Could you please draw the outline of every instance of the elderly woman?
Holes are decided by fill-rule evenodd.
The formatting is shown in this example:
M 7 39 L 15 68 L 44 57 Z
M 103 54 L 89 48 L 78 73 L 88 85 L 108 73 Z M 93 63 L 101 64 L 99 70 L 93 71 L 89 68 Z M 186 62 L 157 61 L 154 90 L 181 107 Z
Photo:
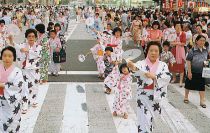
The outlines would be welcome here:
M 153 42 L 153 41 L 148 44 L 146 52 L 147 56 L 145 60 L 139 61 L 135 64 L 130 61 L 128 61 L 128 67 L 133 71 L 138 71 L 136 72 L 137 84 L 137 109 L 138 129 L 138 133 L 152 132 L 153 131 L 154 123 L 157 118 L 161 113 L 161 104 L 162 98 L 166 97 L 167 89 L 167 87 L 171 79 L 171 75 L 169 72 L 167 64 L 159 60 L 159 56 L 161 52 L 161 47 L 159 43 L 157 42 Z
M 10 46 L 5 48 L 4 48 L 1 53 L 1 58 L 4 64 L 0 64 L 0 113 L 0 132 L 3 133 L 7 133 L 11 132 L 16 133 L 14 132 L 19 132 L 21 119 L 21 104 L 22 102 L 21 93 L 23 85 L 23 77 L 21 69 L 20 69 L 14 65 L 13 66 L 13 61 L 16 61 L 16 52 L 14 48 Z
M 175 62 L 172 66 L 171 62 L 169 65 L 170 72 L 174 73 L 173 74 L 173 78 L 172 82 L 173 84 L 176 80 L 176 73 L 179 73 L 180 75 L 180 79 L 179 83 L 180 87 L 184 86 L 182 85 L 184 76 L 184 71 L 185 59 L 186 59 L 185 55 L 185 51 L 184 47 L 186 43 L 186 36 L 185 32 L 182 31 L 181 23 L 180 22 L 176 22 L 174 25 L 176 31 L 174 35 L 175 35 L 175 40 L 171 41 L 172 48 L 171 51 L 174 56 L 176 60 L 176 64 Z
M 204 108 L 206 108 L 205 101 L 205 80 L 206 79 L 202 78 L 202 72 L 204 65 L 204 61 L 206 61 L 207 60 L 208 52 L 204 46 L 205 42 L 206 42 L 206 38 L 202 35 L 198 35 L 195 40 L 195 46 L 188 54 L 187 59 L 186 57 L 187 63 L 187 68 L 188 66 L 187 74 L 187 78 L 185 82 L 185 97 L 184 101 L 185 103 L 189 103 L 188 97 L 189 93 L 189 90 L 194 90 L 199 91 L 200 97 L 200 106 Z
M 27 39 L 26 43 L 19 44 L 15 44 L 15 47 L 17 51 L 18 56 L 17 59 L 22 70 L 25 83 L 25 86 L 23 92 L 23 111 L 22 113 L 26 114 L 28 107 L 28 105 L 33 105 L 31 106 L 36 107 L 38 103 L 36 102 L 38 92 L 40 76 L 40 63 L 42 46 L 37 44 L 36 41 L 38 36 L 36 30 L 32 29 L 28 29 L 25 33 L 25 38 Z

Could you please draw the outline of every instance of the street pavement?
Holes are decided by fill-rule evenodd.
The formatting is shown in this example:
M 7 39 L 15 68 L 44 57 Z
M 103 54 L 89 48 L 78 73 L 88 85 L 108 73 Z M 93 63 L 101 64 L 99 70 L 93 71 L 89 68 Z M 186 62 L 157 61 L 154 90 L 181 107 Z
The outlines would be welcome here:
M 39 104 L 37 108 L 33 108 L 31 107 L 26 115 L 22 115 L 21 129 L 21 133 L 137 133 L 136 100 L 136 82 L 133 83 L 132 88 L 133 97 L 129 102 L 129 115 L 127 120 L 120 117 L 112 117 L 112 105 L 114 97 L 114 94 L 109 95 L 105 95 L 104 92 L 103 82 L 97 78 L 96 65 L 91 55 L 82 63 L 78 61 L 77 56 L 80 54 L 84 54 L 88 53 L 90 48 L 96 44 L 96 42 L 91 35 L 86 32 L 84 23 L 76 23 L 75 21 L 71 21 L 70 27 L 68 32 L 67 39 L 68 39 L 66 53 L 67 51 L 67 62 L 62 64 L 62 70 L 58 77 L 50 77 L 50 82 L 40 86 L 39 90 L 38 99 Z M 189 97 L 190 103 L 186 104 L 183 103 L 184 93 L 184 88 L 180 88 L 177 84 L 170 84 L 168 88 L 168 96 L 163 102 L 163 109 L 161 118 L 157 121 L 155 133 L 210 133 L 210 89 L 206 88 L 206 103 L 207 107 L 205 110 L 199 106 L 199 96 L 197 92 L 191 92 Z M 123 46 L 124 51 L 128 49 L 133 48 L 132 43 L 129 47 Z M 137 60 L 144 59 L 143 54 Z

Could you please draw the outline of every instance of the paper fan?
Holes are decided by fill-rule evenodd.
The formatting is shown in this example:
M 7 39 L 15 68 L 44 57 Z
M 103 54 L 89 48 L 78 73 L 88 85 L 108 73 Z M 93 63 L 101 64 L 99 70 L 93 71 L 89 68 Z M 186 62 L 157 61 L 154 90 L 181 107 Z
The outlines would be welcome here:
M 39 2 L 39 0 L 28 0 L 29 2 L 33 4 Z
M 21 32 L 18 26 L 14 24 L 11 24 L 7 25 L 7 32 L 10 34 L 16 36 L 14 35 L 19 35 Z
M 141 55 L 141 50 L 137 49 L 132 49 L 128 50 L 124 52 L 123 53 L 122 55 L 123 59 L 128 60 L 133 60 L 137 58 Z
M 86 58 L 86 56 L 82 54 L 80 54 L 79 56 L 78 54 L 78 59 L 80 62 L 84 62 Z

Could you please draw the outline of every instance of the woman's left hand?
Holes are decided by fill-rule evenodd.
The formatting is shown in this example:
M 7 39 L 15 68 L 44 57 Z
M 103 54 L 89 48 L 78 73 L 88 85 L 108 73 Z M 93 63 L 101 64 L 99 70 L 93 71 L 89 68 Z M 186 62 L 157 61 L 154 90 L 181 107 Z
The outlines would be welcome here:
M 155 78 L 156 80 L 156 75 L 150 72 L 146 73 L 145 72 L 145 76 L 148 78 L 150 78 L 154 80 Z

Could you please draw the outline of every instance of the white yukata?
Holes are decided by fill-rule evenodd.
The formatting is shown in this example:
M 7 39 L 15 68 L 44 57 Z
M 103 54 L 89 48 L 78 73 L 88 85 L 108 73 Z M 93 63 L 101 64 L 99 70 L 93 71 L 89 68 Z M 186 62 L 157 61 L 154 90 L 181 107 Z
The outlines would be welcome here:
M 97 67 L 99 74 L 104 74 L 105 68 L 104 60 L 102 59 L 104 59 L 103 55 L 104 51 L 104 46 L 100 45 L 102 44 L 97 44 L 92 48 L 90 49 L 93 55 L 94 60 L 96 61 Z M 102 55 L 99 55 L 99 52 L 102 52 Z
M 3 89 L 3 93 L 0 94 L 0 132 L 3 133 L 10 133 L 10 132 L 14 133 L 18 133 L 20 128 L 21 116 L 22 98 L 21 93 L 23 85 L 23 77 L 21 69 L 18 68 L 12 65 L 11 67 L 6 70 L 2 64 L 0 64 L 0 82 L 5 84 L 5 88 Z
M 166 97 L 167 89 L 167 87 L 171 79 L 171 73 L 169 73 L 168 67 L 166 63 L 165 63 L 159 60 L 157 69 L 155 73 L 156 75 L 156 80 L 152 81 L 153 80 L 142 76 L 136 76 L 137 80 L 137 109 L 138 129 L 138 133 L 152 132 L 154 127 L 154 123 L 161 113 L 161 99 Z M 138 61 L 135 65 L 140 71 L 145 72 L 149 72 L 150 70 L 149 66 L 146 64 L 146 60 L 142 60 L 144 61 Z M 152 86 L 152 88 L 148 89 L 149 86 Z
M 23 92 L 23 101 L 24 109 L 28 108 L 27 107 L 27 104 L 35 104 L 38 102 L 36 101 L 38 92 L 40 76 L 40 63 L 42 46 L 35 43 L 31 48 L 28 43 L 23 43 L 19 45 L 17 44 L 15 45 L 17 53 L 17 59 L 21 68 L 22 68 L 23 76 L 23 78 L 25 82 L 25 86 Z M 27 48 L 29 49 L 29 53 L 26 55 L 25 53 L 21 53 L 20 50 L 22 48 Z
M 113 61 L 117 61 L 121 62 L 122 60 L 122 56 L 123 52 L 122 47 L 122 39 L 121 38 L 117 38 L 114 36 L 113 36 L 110 41 L 110 43 L 113 47 L 114 44 L 113 51 L 113 53 L 114 57 L 112 58 L 116 59 Z
M 132 78 L 131 74 L 126 75 L 122 74 L 120 76 L 120 80 L 119 80 L 117 85 L 117 89 L 115 89 L 115 94 L 113 106 L 113 111 L 116 111 L 117 114 L 121 114 L 123 115 L 124 113 L 128 113 L 128 111 L 127 111 L 129 102 L 128 100 L 132 98 L 131 83 L 132 85 Z
M 111 66 L 114 68 L 112 68 L 110 73 L 106 76 L 105 77 L 104 83 L 106 87 L 110 88 L 111 89 L 115 89 L 116 90 L 118 86 L 118 82 L 120 81 L 120 74 L 119 70 L 118 65 L 114 66 L 114 65 Z
M 60 40 L 57 36 L 55 39 L 50 38 L 49 41 L 50 49 L 50 53 L 51 61 L 49 67 L 49 72 L 54 74 L 58 74 L 59 70 L 60 72 L 60 66 L 61 68 L 60 63 L 54 63 L 53 58 L 53 52 L 55 52 L 56 48 L 61 48 L 62 47 L 61 44 Z

